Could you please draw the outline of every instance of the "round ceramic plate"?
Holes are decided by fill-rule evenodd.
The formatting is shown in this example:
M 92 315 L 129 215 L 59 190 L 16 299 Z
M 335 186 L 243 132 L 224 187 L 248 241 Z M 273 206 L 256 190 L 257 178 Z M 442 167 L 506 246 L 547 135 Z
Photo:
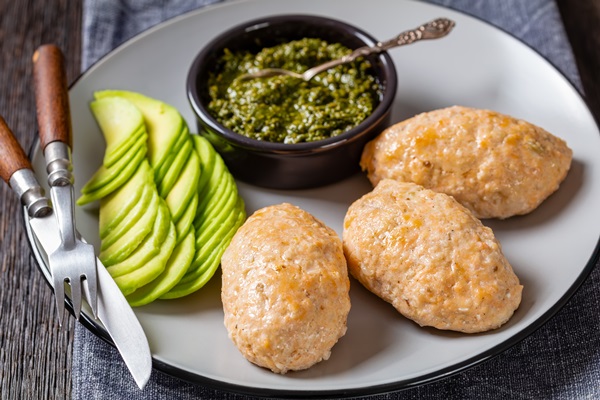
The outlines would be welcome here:
M 156 367 L 174 376 L 231 390 L 264 395 L 294 396 L 327 395 L 346 396 L 381 392 L 427 382 L 465 368 L 501 352 L 538 328 L 566 302 L 593 268 L 597 258 L 596 248 L 600 234 L 600 135 L 591 114 L 573 86 L 542 57 L 515 38 L 479 20 L 451 10 L 424 3 L 408 1 L 308 0 L 303 1 L 251 0 L 224 3 L 181 16 L 149 30 L 122 45 L 85 72 L 70 90 L 74 136 L 73 161 L 78 191 L 101 163 L 105 143 L 88 107 L 96 89 L 124 89 L 138 91 L 176 106 L 182 113 L 193 131 L 196 125 L 185 92 L 186 73 L 196 53 L 216 35 L 231 26 L 261 16 L 288 13 L 303 13 L 331 16 L 357 25 L 376 37 L 386 39 L 426 21 L 442 16 L 456 20 L 456 29 L 446 38 L 396 49 L 391 52 L 398 70 L 399 86 L 393 111 L 394 123 L 417 113 L 457 104 L 491 109 L 530 121 L 564 139 L 575 153 L 572 168 L 559 190 L 531 214 L 502 221 L 483 221 L 494 230 L 524 287 L 522 304 L 511 320 L 501 328 L 484 334 L 468 335 L 421 328 L 399 315 L 394 309 L 352 281 L 351 302 L 347 333 L 334 347 L 330 359 L 302 372 L 278 375 L 248 363 L 229 340 L 223 322 L 219 273 L 204 289 L 184 299 L 158 302 L 134 310 L 147 334 Z M 283 202 L 294 203 L 315 215 L 341 234 L 342 222 L 348 205 L 372 188 L 362 174 L 333 185 L 313 190 L 291 191 L 269 190 L 238 183 L 249 213 L 263 206 Z M 78 230 L 98 248 L 98 212 L 92 209 L 76 209 Z M 34 154 L 35 170 L 44 172 L 40 151 Z M 104 335 L 100 327 L 90 326 L 98 335 Z M 43 272 L 48 270 L 40 259 Z

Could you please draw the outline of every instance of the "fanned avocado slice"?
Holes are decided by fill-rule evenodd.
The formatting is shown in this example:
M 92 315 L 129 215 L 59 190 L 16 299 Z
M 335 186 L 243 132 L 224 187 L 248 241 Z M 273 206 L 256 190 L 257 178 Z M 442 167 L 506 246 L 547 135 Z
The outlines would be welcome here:
M 127 182 L 135 172 L 141 163 L 146 162 L 146 149 L 142 148 L 137 151 L 135 156 L 131 161 L 113 180 L 93 191 L 83 194 L 77 201 L 77 205 L 84 205 L 103 198 L 109 195 Z M 102 166 L 97 173 L 103 174 L 102 170 L 105 166 Z
M 149 303 L 155 300 L 167 292 L 180 281 L 181 277 L 186 273 L 188 268 L 192 261 L 195 253 L 194 239 L 195 235 L 194 231 L 190 230 L 175 248 L 164 269 L 159 276 L 147 284 L 137 289 L 126 297 L 131 306 L 141 306 Z
M 174 225 L 170 223 L 167 237 L 161 246 L 158 254 L 153 258 L 142 266 L 126 274 L 119 276 L 114 279 L 117 284 L 125 296 L 126 296 L 132 293 L 137 289 L 151 282 L 163 272 L 175 246 L 176 236 Z
M 183 128 L 184 121 L 177 109 L 161 101 L 148 97 L 136 92 L 117 90 L 103 90 L 94 93 L 96 99 L 113 98 L 120 98 L 128 100 L 135 105 L 141 113 L 147 129 L 148 135 L 148 158 L 151 166 L 156 169 L 160 168 L 180 134 Z
M 132 227 L 128 232 L 107 248 L 101 249 L 99 257 L 105 266 L 110 266 L 126 259 L 140 244 L 148 234 L 152 231 L 159 207 L 160 198 L 156 192 L 154 192 L 147 211 Z
M 108 234 L 118 225 L 138 202 L 147 184 L 151 171 L 148 163 L 141 163 L 131 178 L 122 186 L 117 190 L 100 200 L 100 207 L 103 211 L 99 217 L 99 228 L 100 238 L 104 238 Z
M 129 273 L 144 266 L 150 260 L 159 253 L 160 249 L 166 238 L 172 223 L 170 219 L 169 212 L 163 201 L 159 201 L 159 208 L 156 219 L 154 223 L 153 230 L 134 251 L 125 259 L 120 262 L 107 267 L 107 270 L 113 278 Z
M 130 102 L 125 99 L 119 98 L 111 98 L 107 99 L 99 99 L 91 102 L 90 107 L 93 114 L 101 130 L 107 145 L 106 154 L 111 154 L 125 142 L 131 140 L 131 136 L 135 136 L 144 126 L 144 121 L 143 116 L 139 109 Z

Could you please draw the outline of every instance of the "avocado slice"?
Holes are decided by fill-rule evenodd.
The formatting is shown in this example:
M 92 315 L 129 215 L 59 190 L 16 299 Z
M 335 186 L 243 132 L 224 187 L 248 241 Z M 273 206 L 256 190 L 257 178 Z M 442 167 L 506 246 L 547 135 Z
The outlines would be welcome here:
M 145 185 L 142 195 L 137 203 L 130 211 L 120 223 L 116 225 L 114 229 L 102 239 L 101 246 L 101 250 L 104 250 L 109 247 L 133 227 L 136 223 L 147 211 L 150 203 L 153 197 L 154 188 L 148 185 Z M 100 214 L 103 214 L 104 211 L 101 205 Z
M 143 116 L 139 109 L 130 102 L 125 99 L 119 98 L 108 98 L 106 99 L 98 99 L 91 102 L 90 107 L 93 114 L 104 136 L 107 145 L 106 154 L 112 153 L 131 137 L 135 133 L 145 126 Z
M 100 207 L 103 211 L 99 214 L 99 230 L 100 238 L 103 238 L 118 225 L 138 202 L 147 185 L 148 179 L 151 173 L 150 168 L 148 163 L 141 163 L 131 178 L 122 186 L 117 190 L 100 200 Z
M 216 228 L 210 236 L 198 246 L 198 240 L 196 240 L 196 252 L 193 263 L 188 272 L 182 279 L 180 283 L 187 283 L 195 279 L 198 275 L 198 271 L 202 270 L 203 263 L 216 247 L 220 246 L 223 242 L 223 238 L 234 225 L 238 217 L 239 210 L 238 212 L 231 212 L 227 214 L 225 219 Z
M 162 164 L 174 145 L 179 135 L 183 128 L 184 121 L 177 109 L 161 101 L 148 97 L 136 92 L 117 90 L 103 90 L 94 93 L 96 99 L 111 98 L 120 98 L 128 100 L 136 106 L 141 113 L 147 129 L 148 135 L 148 157 L 150 164 L 153 168 L 159 168 Z
M 107 267 L 107 270 L 113 278 L 129 273 L 141 267 L 158 254 L 163 243 L 166 239 L 172 223 L 170 219 L 169 212 L 163 201 L 160 201 L 157 216 L 153 226 L 153 230 L 134 251 L 125 260 Z
M 194 223 L 195 229 L 201 229 L 200 227 L 205 221 L 213 218 L 214 210 L 222 208 L 223 204 L 231 197 L 237 197 L 237 191 L 233 177 L 229 174 L 223 174 L 221 178 L 217 183 L 218 186 L 205 195 L 202 204 L 202 208 L 199 208 Z
M 122 236 L 111 245 L 106 248 L 101 249 L 99 257 L 105 266 L 110 266 L 126 259 L 140 244 L 148 234 L 152 231 L 159 207 L 159 202 L 160 198 L 155 190 L 152 194 L 152 198 L 146 212 L 131 228 L 126 235 Z
M 108 168 L 112 167 L 115 163 L 122 159 L 125 154 L 129 149 L 132 146 L 142 137 L 144 138 L 144 142 L 146 142 L 148 137 L 145 126 L 141 126 L 139 130 L 131 135 L 129 138 L 124 141 L 120 145 L 116 147 L 110 152 L 106 152 L 103 161 L 103 165 Z
M 161 197 L 165 198 L 173 187 L 186 163 L 188 160 L 190 155 L 193 150 L 193 145 L 191 139 L 188 138 L 170 165 L 163 178 L 157 185 Z
M 196 247 L 200 249 L 215 232 L 220 225 L 224 223 L 229 216 L 234 212 L 234 208 L 238 197 L 236 190 L 229 190 L 227 194 L 219 199 L 213 199 L 213 202 L 219 203 L 219 207 L 215 209 L 212 213 L 203 216 L 200 222 L 195 229 L 197 233 L 196 238 Z
M 189 132 L 186 125 L 184 125 L 184 128 L 177 139 L 162 163 L 158 165 L 153 166 L 155 172 L 155 176 L 154 178 L 156 183 L 159 184 L 162 182 L 166 174 L 185 143 L 189 140 Z
M 103 164 L 86 184 L 82 187 L 81 192 L 85 194 L 95 191 L 109 183 L 117 177 L 136 157 L 139 151 L 147 151 L 145 136 L 141 136 L 125 153 L 120 160 L 109 167 Z
M 218 246 L 213 247 L 209 254 L 203 260 L 201 265 L 196 264 L 196 258 L 192 263 L 188 271 L 176 286 L 159 298 L 163 299 L 173 299 L 183 297 L 192 293 L 203 287 L 214 275 L 219 266 L 222 255 L 229 244 L 233 236 L 237 230 L 242 224 L 245 219 L 246 214 L 243 210 L 243 202 L 240 197 L 238 208 L 242 209 L 237 214 L 234 223 L 222 238 Z M 200 267 L 195 270 L 191 270 L 195 267 Z
M 146 155 L 146 149 L 143 148 L 138 150 L 135 156 L 127 166 L 113 179 L 106 184 L 93 191 L 83 194 L 77 201 L 77 205 L 84 205 L 107 196 L 116 190 L 127 182 L 135 172 L 140 164 L 140 163 L 147 162 L 145 159 Z M 98 173 L 102 174 L 107 172 L 100 172 L 105 167 L 101 166 Z
M 138 268 L 126 274 L 113 278 L 125 296 L 129 295 L 139 288 L 151 282 L 163 272 L 175 246 L 176 236 L 174 225 L 171 223 L 169 226 L 168 234 L 160 248 L 159 253 L 149 261 Z
M 198 192 L 201 200 L 204 198 L 209 188 L 208 183 L 214 171 L 214 165 L 218 156 L 216 152 L 207 140 L 198 135 L 192 135 L 195 150 L 199 157 L 201 165 L 201 175 L 200 180 L 198 183 Z M 200 203 L 198 207 L 202 207 Z
M 198 155 L 194 152 L 192 152 L 185 166 L 175 184 L 165 199 L 171 213 L 172 220 L 176 223 L 184 212 L 192 197 L 197 195 L 197 186 L 200 176 L 200 165 Z
M 198 200 L 198 196 L 193 196 L 190 202 L 185 211 L 177 222 L 175 226 L 176 226 L 177 238 L 178 243 L 186 234 L 189 230 L 193 228 L 193 223 L 197 210 Z
M 150 282 L 136 290 L 126 297 L 131 306 L 141 306 L 149 303 L 155 300 L 167 292 L 180 281 L 181 278 L 186 272 L 193 259 L 195 253 L 195 249 L 194 245 L 195 241 L 195 236 L 194 231 L 190 230 L 175 248 L 166 264 L 165 268 L 160 275 Z

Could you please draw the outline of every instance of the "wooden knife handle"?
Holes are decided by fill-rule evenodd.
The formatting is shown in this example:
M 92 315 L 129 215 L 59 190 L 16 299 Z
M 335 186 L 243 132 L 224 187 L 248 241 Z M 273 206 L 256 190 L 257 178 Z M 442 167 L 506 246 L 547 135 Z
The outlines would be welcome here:
M 33 56 L 33 74 L 39 132 L 41 143 L 41 148 L 45 149 L 48 144 L 54 141 L 59 141 L 65 143 L 72 149 L 72 130 L 66 73 L 63 54 L 57 46 L 50 44 L 39 46 Z
M 8 184 L 11 177 L 16 171 L 23 169 L 32 169 L 32 166 L 24 151 L 1 115 L 0 118 L 0 177 Z

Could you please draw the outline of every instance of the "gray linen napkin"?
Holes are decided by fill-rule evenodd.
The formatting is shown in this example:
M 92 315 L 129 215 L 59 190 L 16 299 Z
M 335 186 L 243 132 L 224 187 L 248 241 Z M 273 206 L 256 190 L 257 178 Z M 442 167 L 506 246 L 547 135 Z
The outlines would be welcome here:
M 400 397 L 410 399 L 506 399 L 510 398 L 543 399 L 556 398 L 565 399 L 600 398 L 600 270 L 596 267 L 581 288 L 563 309 L 545 325 L 533 334 L 501 355 L 468 370 L 437 382 L 393 394 L 372 396 L 371 399 L 390 399 Z M 142 392 L 137 388 L 121 360 L 117 351 L 78 324 L 75 333 L 72 376 L 73 378 L 73 399 L 246 399 L 250 397 L 228 393 L 190 384 L 154 370 L 148 386 Z M 506 0 L 502 1 L 466 0 L 429 0 L 432 2 L 460 10 L 483 19 L 511 33 L 531 46 L 551 62 L 570 79 L 577 88 L 581 88 L 579 77 L 557 8 L 554 0 Z M 220 0 L 86 0 L 84 8 L 83 53 L 83 69 L 87 68 L 100 57 L 135 34 L 165 19 Z

